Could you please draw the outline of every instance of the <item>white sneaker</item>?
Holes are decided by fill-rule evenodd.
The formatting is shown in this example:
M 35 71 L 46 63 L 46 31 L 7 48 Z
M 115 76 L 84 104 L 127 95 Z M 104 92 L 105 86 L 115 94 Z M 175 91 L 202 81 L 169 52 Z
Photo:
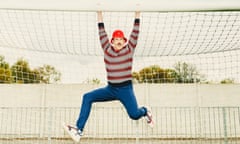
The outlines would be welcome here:
M 153 128 L 154 124 L 153 117 L 152 119 L 152 114 L 150 109 L 147 109 L 147 113 L 145 117 L 146 120 L 148 125 L 152 128 Z
M 69 125 L 63 124 L 63 127 L 64 129 L 70 136 L 75 142 L 79 142 L 81 137 L 83 134 L 84 133 L 77 128 Z

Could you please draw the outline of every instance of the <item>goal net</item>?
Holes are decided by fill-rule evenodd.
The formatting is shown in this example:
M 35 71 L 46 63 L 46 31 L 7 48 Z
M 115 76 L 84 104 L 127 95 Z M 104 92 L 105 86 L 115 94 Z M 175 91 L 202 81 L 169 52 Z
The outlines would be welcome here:
M 0 9 L 0 14 L 1 20 L 0 25 L 1 29 L 0 38 L 1 65 L 0 76 L 1 83 L 12 83 L 16 82 L 25 83 L 48 83 L 82 83 L 95 81 L 105 83 L 105 73 L 101 48 L 98 36 L 96 16 L 96 12 L 78 11 L 69 11 L 29 10 L 7 9 Z M 152 83 L 169 82 L 214 82 L 219 83 L 224 81 L 238 83 L 240 78 L 239 74 L 240 68 L 240 11 L 211 11 L 209 12 L 142 12 L 141 16 L 140 35 L 134 59 L 134 66 L 133 70 L 136 82 L 148 82 Z M 126 36 L 128 36 L 132 28 L 134 16 L 134 12 L 104 12 L 103 14 L 106 30 L 110 38 L 112 31 L 119 28 L 124 31 Z

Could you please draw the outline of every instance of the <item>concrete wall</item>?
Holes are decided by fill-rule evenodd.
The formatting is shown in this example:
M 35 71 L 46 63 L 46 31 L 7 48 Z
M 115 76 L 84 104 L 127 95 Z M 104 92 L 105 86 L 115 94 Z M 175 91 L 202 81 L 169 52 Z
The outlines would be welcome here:
M 240 106 L 240 84 L 226 84 L 228 85 L 220 84 L 136 84 L 134 86 L 135 92 L 139 105 L 142 105 L 170 107 L 174 106 L 175 107 L 194 107 L 199 106 L 203 107 L 222 106 Z M 81 103 L 81 99 L 83 94 L 96 88 L 104 86 L 102 85 L 71 84 L 44 85 L 37 84 L 37 85 L 8 84 L 0 85 L 0 106 L 3 107 L 79 107 Z M 118 105 L 118 102 L 113 102 L 106 104 L 102 103 L 98 105 L 110 106 L 114 106 Z
M 136 84 L 134 86 L 135 92 L 139 105 L 147 105 L 153 107 L 152 111 L 156 122 L 154 130 L 146 129 L 147 125 L 144 119 L 137 123 L 134 122 L 129 119 L 125 110 L 119 102 L 99 103 L 94 105 L 90 118 L 87 123 L 86 128 L 86 137 L 125 137 L 154 137 L 161 138 L 192 137 L 196 138 L 201 137 L 207 138 L 240 137 L 239 109 L 240 103 L 240 92 L 239 85 L 201 84 Z M 0 85 L 0 137 L 7 137 L 16 135 L 18 137 L 30 136 L 51 137 L 62 137 L 66 136 L 61 127 L 61 122 L 65 121 L 69 123 L 74 124 L 79 114 L 79 108 L 81 104 L 82 95 L 87 92 L 103 85 L 68 84 L 52 85 L 27 85 L 17 84 L 5 85 Z M 205 108 L 207 107 L 215 107 L 213 108 Z

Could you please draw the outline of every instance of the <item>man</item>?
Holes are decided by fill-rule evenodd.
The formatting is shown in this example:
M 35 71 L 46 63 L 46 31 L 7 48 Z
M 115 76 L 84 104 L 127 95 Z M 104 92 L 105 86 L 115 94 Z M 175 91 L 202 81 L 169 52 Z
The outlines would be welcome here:
M 114 31 L 110 40 L 109 39 L 105 30 L 103 20 L 102 11 L 97 12 L 98 21 L 99 37 L 101 45 L 104 55 L 104 60 L 107 76 L 108 83 L 106 87 L 100 88 L 84 94 L 83 98 L 79 117 L 77 121 L 76 127 L 68 125 L 64 125 L 65 130 L 70 134 L 74 141 L 78 142 L 83 134 L 83 130 L 90 113 L 92 104 L 96 102 L 101 102 L 117 100 L 121 102 L 127 111 L 128 114 L 131 119 L 136 120 L 145 117 L 149 125 L 153 128 L 153 123 L 151 111 L 145 107 L 139 108 L 136 99 L 133 89 L 132 78 L 132 68 L 133 58 L 134 52 L 136 47 L 139 34 L 140 18 L 140 12 L 135 12 L 135 18 L 133 28 L 128 41 L 124 34 L 121 30 L 116 30 Z

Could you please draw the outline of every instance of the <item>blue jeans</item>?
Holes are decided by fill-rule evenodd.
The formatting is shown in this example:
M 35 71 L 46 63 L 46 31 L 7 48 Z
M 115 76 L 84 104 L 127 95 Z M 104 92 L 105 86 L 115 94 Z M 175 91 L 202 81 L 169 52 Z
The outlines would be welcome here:
M 132 84 L 128 84 L 128 85 L 117 87 L 110 85 L 108 85 L 105 87 L 97 89 L 83 95 L 83 98 L 80 113 L 79 117 L 77 121 L 77 125 L 78 129 L 83 130 L 86 122 L 89 116 L 91 109 L 92 104 L 96 102 L 104 102 L 108 101 L 119 100 L 123 105 L 127 111 L 128 114 L 131 119 L 136 120 L 137 120 L 146 115 L 147 111 L 148 110 L 144 107 L 138 108 L 138 106 L 134 93 Z

